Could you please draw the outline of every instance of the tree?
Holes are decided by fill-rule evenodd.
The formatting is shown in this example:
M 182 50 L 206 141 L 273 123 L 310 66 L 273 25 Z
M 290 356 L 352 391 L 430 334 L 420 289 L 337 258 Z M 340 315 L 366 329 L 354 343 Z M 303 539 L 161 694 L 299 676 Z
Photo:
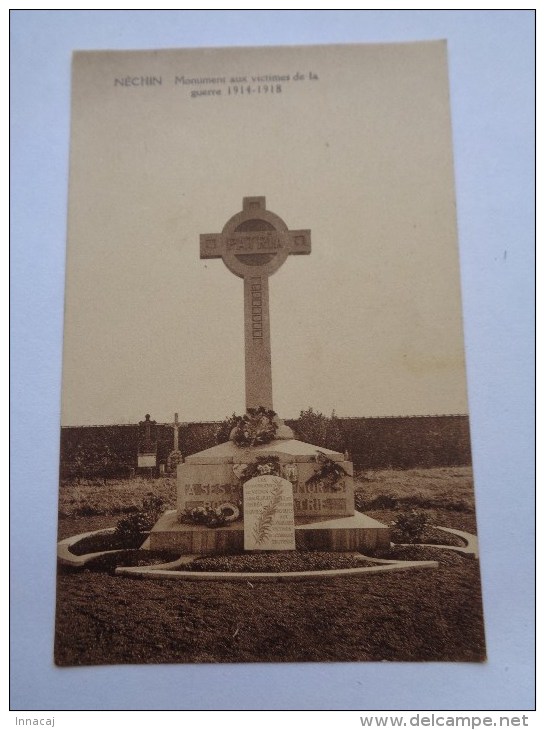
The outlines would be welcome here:
M 300 412 L 299 418 L 295 427 L 298 437 L 302 440 L 312 444 L 318 446 L 336 451 L 344 452 L 346 445 L 345 439 L 341 428 L 339 422 L 334 413 L 334 410 L 330 418 L 310 407 Z

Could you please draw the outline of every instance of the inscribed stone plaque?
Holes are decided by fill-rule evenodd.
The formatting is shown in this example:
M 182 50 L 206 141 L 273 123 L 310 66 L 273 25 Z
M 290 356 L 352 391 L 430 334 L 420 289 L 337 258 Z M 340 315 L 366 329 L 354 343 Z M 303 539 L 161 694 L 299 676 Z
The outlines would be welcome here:
M 316 470 L 316 464 L 312 462 L 302 462 L 297 465 L 297 480 L 294 484 L 294 513 L 299 517 L 316 518 L 350 516 L 354 514 L 354 503 L 353 468 L 350 462 L 344 461 L 338 463 L 347 474 L 331 484 L 326 480 L 312 480 Z
M 179 513 L 196 508 L 210 508 L 214 509 L 226 503 L 232 503 L 236 505 L 241 499 L 241 489 L 233 474 L 231 464 L 191 464 L 185 463 L 178 466 L 177 472 L 178 488 L 177 508 Z
M 295 550 L 295 535 L 292 484 L 287 480 L 274 476 L 264 475 L 252 479 L 245 483 L 243 488 L 244 498 L 244 550 Z
M 156 467 L 156 454 L 154 453 L 152 454 L 146 454 L 138 455 L 138 467 L 141 468 Z

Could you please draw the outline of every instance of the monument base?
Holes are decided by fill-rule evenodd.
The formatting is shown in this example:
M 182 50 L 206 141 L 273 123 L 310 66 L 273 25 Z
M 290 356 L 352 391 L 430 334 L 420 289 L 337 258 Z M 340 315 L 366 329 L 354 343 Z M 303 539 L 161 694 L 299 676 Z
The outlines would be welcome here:
M 177 510 L 165 513 L 151 531 L 146 547 L 173 550 L 189 555 L 244 552 L 244 517 L 221 527 L 210 527 L 193 523 L 187 519 L 194 510 L 229 508 L 242 511 L 243 485 L 252 483 L 256 479 L 274 479 L 275 475 L 288 484 L 293 493 L 293 507 L 290 538 L 293 545 L 293 519 L 295 524 L 295 550 L 372 552 L 390 547 L 390 528 L 354 510 L 353 465 L 343 454 L 291 438 L 286 438 L 243 449 L 229 441 L 189 456 L 177 468 L 178 490 Z M 257 467 L 246 477 L 248 465 Z M 248 530 L 252 532 L 249 518 Z
M 291 438 L 274 440 L 269 443 L 242 449 L 229 441 L 189 456 L 177 468 L 178 491 L 177 508 L 180 515 L 185 511 L 201 507 L 216 508 L 226 503 L 242 503 L 242 484 L 235 472 L 260 459 L 276 459 L 281 469 L 280 475 L 293 483 L 295 517 L 306 516 L 308 522 L 314 522 L 324 518 L 348 517 L 354 514 L 353 466 L 343 454 Z M 312 483 L 312 478 L 320 468 L 320 455 L 338 465 L 342 476 L 334 487 L 330 489 L 319 483 Z
M 330 519 L 309 523 L 295 524 L 295 542 L 297 550 L 310 550 L 344 552 L 357 551 L 371 553 L 377 550 L 386 549 L 390 546 L 390 529 L 391 528 L 357 511 L 353 516 Z M 244 551 L 244 527 L 242 519 L 223 527 L 210 528 L 178 522 L 176 509 L 164 513 L 153 528 L 146 543 L 146 547 L 155 550 L 172 550 L 184 555 L 240 553 Z

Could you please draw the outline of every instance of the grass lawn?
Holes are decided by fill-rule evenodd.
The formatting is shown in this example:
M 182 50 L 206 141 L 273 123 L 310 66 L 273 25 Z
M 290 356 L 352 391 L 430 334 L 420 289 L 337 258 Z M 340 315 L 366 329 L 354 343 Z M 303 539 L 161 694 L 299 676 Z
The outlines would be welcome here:
M 76 665 L 124 663 L 319 661 L 483 661 L 485 654 L 478 561 L 456 553 L 434 548 L 397 548 L 394 557 L 440 561 L 437 569 L 286 583 L 223 582 L 219 583 L 135 579 L 94 571 L 58 571 L 55 656 L 58 665 Z M 400 511 L 414 508 L 429 515 L 435 524 L 476 532 L 471 472 L 467 467 L 442 469 L 374 472 L 357 475 L 356 484 L 368 514 L 382 521 L 392 521 Z M 173 508 L 175 496 L 174 479 L 138 480 L 101 484 L 61 485 L 59 538 L 115 525 L 118 519 L 139 506 L 149 491 L 162 495 Z

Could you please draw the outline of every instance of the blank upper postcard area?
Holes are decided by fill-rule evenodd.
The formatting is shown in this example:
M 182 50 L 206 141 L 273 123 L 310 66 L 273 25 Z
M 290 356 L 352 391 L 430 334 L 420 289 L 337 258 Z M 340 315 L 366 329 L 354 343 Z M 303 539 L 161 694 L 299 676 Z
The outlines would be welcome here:
M 294 257 L 271 280 L 271 331 L 277 407 L 289 417 L 311 404 L 329 413 L 378 416 L 467 413 L 445 43 L 387 46 L 75 54 L 74 65 L 63 406 L 64 426 L 141 419 L 138 397 L 146 392 L 163 419 L 170 416 L 176 388 L 183 399 L 185 420 L 216 419 L 240 407 L 243 395 L 241 313 L 236 281 L 215 264 L 198 260 L 199 234 L 218 231 L 248 196 L 266 196 L 268 206 L 292 228 L 313 229 L 313 255 Z M 209 89 L 220 93 L 213 96 L 192 96 Z M 208 382 L 222 384 L 210 391 Z

